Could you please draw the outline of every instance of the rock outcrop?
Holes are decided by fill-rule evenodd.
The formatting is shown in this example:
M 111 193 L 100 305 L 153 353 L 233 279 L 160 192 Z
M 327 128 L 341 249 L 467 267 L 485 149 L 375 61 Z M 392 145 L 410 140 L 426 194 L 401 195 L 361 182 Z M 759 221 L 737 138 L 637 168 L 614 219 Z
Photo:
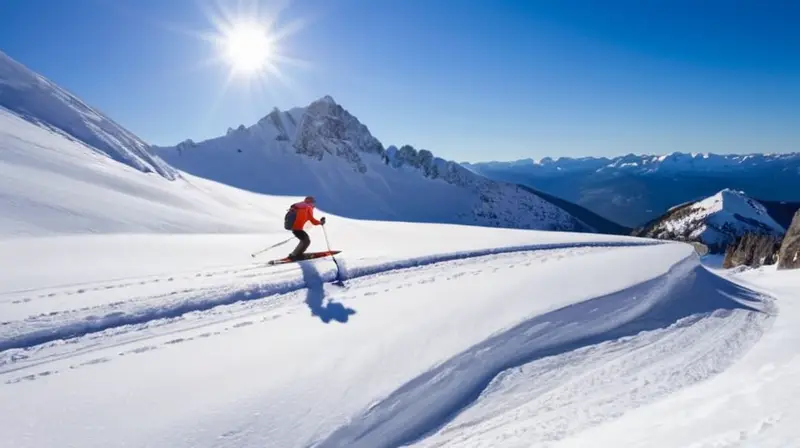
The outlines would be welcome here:
M 796 269 L 800 268 L 800 210 L 795 215 L 791 224 L 784 238 L 780 249 L 779 256 L 778 269 Z
M 778 254 L 781 244 L 781 239 L 775 236 L 752 233 L 748 233 L 740 238 L 726 250 L 725 257 L 723 264 L 723 268 L 731 268 L 739 266 L 743 266 L 758 267 L 766 265 L 772 265 L 777 262 Z

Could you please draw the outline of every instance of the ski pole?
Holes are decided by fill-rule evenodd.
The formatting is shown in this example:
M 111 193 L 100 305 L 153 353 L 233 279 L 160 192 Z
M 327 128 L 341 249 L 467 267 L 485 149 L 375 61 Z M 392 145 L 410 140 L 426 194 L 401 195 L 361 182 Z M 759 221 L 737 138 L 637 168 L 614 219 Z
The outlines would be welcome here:
M 275 244 L 252 254 L 250 256 L 254 258 L 257 255 L 265 252 L 269 250 L 284 244 L 292 240 L 293 237 L 290 237 L 285 240 L 281 242 Z
M 331 257 L 333 261 L 336 266 L 337 271 L 337 275 L 336 278 L 338 283 L 341 284 L 343 283 L 341 277 L 341 270 L 337 260 L 336 261 L 336 257 L 332 254 Z M 323 223 L 322 228 L 323 232 L 326 243 L 327 248 L 329 252 L 332 252 L 327 234 L 325 227 Z

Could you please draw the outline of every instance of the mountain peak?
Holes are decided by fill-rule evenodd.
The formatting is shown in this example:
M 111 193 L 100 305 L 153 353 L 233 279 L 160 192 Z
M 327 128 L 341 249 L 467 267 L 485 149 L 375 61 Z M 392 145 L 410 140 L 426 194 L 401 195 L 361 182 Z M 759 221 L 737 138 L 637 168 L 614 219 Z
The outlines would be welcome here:
M 643 228 L 636 231 L 637 236 L 665 239 L 671 239 L 700 242 L 708 246 L 712 252 L 721 252 L 738 238 L 749 233 L 765 235 L 782 236 L 786 230 L 772 218 L 764 205 L 746 195 L 743 191 L 726 188 L 713 195 L 699 201 L 691 202 L 675 207 Z
M 314 102 L 323 102 L 335 105 L 337 104 L 333 97 L 329 95 L 326 95 L 324 96 Z
M 341 107 L 330 95 L 326 95 L 313 101 L 306 107 L 306 110 L 313 110 L 318 109 L 327 110 L 334 107 Z

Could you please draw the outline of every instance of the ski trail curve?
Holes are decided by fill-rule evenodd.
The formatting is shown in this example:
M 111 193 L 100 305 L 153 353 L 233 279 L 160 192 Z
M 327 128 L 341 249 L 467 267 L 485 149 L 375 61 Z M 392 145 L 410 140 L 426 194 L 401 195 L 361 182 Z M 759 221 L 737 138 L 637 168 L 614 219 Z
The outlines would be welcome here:
M 302 276 L 278 282 L 268 282 L 244 288 L 232 286 L 210 294 L 208 292 L 176 302 L 126 312 L 119 311 L 97 316 L 93 316 L 47 328 L 23 331 L 0 340 L 0 352 L 12 349 L 24 349 L 58 340 L 69 339 L 128 325 L 137 325 L 156 320 L 177 318 L 187 313 L 207 311 L 219 306 L 228 305 L 241 301 L 262 299 L 292 292 L 309 287 L 307 279 Z M 337 258 L 342 269 L 341 276 L 344 281 L 391 271 L 434 264 L 444 262 L 500 254 L 520 252 L 565 249 L 585 247 L 606 247 L 611 248 L 655 245 L 668 243 L 653 241 L 641 242 L 591 242 L 538 244 L 504 247 L 439 254 L 348 268 L 344 258 Z M 315 281 L 330 282 L 336 280 L 336 271 L 321 272 Z
M 689 325 L 702 316 L 739 311 L 767 314 L 758 309 L 763 296 L 716 276 L 700 265 L 698 257 L 693 254 L 672 267 L 667 273 L 624 290 L 572 305 L 535 317 L 470 348 L 411 380 L 314 445 L 315 448 L 340 447 L 397 447 L 421 441 L 440 430 L 476 401 L 497 376 L 505 371 L 548 357 L 555 356 L 598 344 L 676 325 Z

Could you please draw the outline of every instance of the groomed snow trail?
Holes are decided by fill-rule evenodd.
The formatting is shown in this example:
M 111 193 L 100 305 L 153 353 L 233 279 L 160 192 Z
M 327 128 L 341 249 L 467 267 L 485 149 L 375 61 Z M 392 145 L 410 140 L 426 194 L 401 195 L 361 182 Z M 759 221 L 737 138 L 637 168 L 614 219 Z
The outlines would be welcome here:
M 512 446 L 513 437 L 491 431 L 491 425 L 523 411 L 519 432 L 532 431 L 523 441 L 556 439 L 641 403 L 624 399 L 631 384 L 639 384 L 644 403 L 690 382 L 673 380 L 685 368 L 697 370 L 693 380 L 705 379 L 735 359 L 758 335 L 768 315 L 747 309 L 761 299 L 742 289 L 735 289 L 699 268 L 689 246 L 668 244 L 636 247 L 575 247 L 494 254 L 419 265 L 351 279 L 346 289 L 327 285 L 317 262 L 299 265 L 305 288 L 261 299 L 245 300 L 165 318 L 111 328 L 0 353 L 0 415 L 7 416 L 1 427 L 10 446 L 169 446 L 173 447 L 356 446 L 397 446 L 402 443 L 477 445 L 489 434 L 495 446 Z M 666 354 L 660 368 L 653 365 L 646 388 L 634 380 L 644 365 Z M 586 397 L 597 416 L 564 426 L 565 418 L 586 408 Z M 603 384 L 604 372 L 622 372 L 618 383 Z M 678 346 L 694 354 L 695 362 L 674 355 Z M 548 402 L 554 411 L 542 415 L 536 400 Z M 678 334 L 691 328 L 697 337 Z M 688 300 L 695 293 L 705 298 L 699 301 Z M 602 266 L 616 266 L 615 276 Z M 724 334 L 726 343 L 713 338 Z M 659 261 L 642 264 L 643 258 Z

